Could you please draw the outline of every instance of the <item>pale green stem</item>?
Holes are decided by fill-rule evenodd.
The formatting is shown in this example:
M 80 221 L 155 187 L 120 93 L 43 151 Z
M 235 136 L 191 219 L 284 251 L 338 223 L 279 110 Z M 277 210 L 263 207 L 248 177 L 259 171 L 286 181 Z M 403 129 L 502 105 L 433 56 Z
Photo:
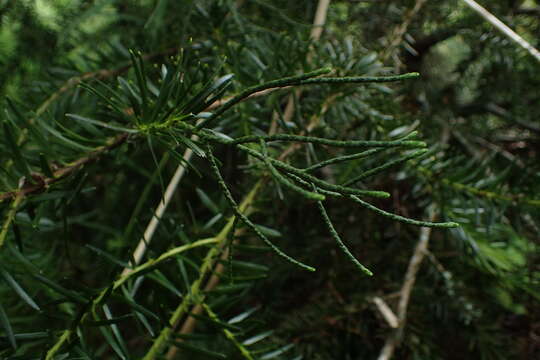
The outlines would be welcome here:
M 150 268 L 168 259 L 188 250 L 198 247 L 221 242 L 220 234 L 218 237 L 199 240 L 192 243 L 180 246 L 170 250 L 164 253 L 156 259 L 151 259 L 135 268 L 130 272 L 120 276 L 120 278 L 114 282 L 113 287 L 111 292 L 110 287 L 105 289 L 92 301 L 91 312 L 94 313 L 98 305 L 104 301 L 107 296 L 113 291 L 117 289 L 129 279 Z M 45 360 L 52 360 L 63 344 L 68 341 L 72 333 L 72 329 L 66 329 L 52 348 L 47 353 Z M 88 311 L 81 319 L 80 323 L 83 323 L 88 317 L 90 313 Z
M 6 215 L 5 220 L 0 232 L 0 250 L 4 243 L 8 233 L 10 226 L 14 219 L 18 208 L 24 197 L 22 193 L 19 192 L 14 199 L 9 208 Z
M 234 334 L 230 330 L 223 328 L 222 330 L 227 339 L 236 347 L 243 357 L 247 360 L 254 360 L 254 359 L 249 350 L 237 340 Z M 207 304 L 203 303 L 202 306 L 208 314 L 209 318 L 215 321 L 220 321 L 219 317 L 213 311 Z
M 199 302 L 204 299 L 204 295 L 200 293 L 203 282 L 207 277 L 213 267 L 218 256 L 227 240 L 228 233 L 233 229 L 234 217 L 231 217 L 221 231 L 216 237 L 217 240 L 215 244 L 208 252 L 199 270 L 199 276 L 191 285 L 190 295 L 184 297 L 182 301 L 172 315 L 169 321 L 173 326 L 164 328 L 142 360 L 152 360 L 157 358 L 163 351 L 169 342 L 171 335 L 180 319 L 186 314 L 190 307 L 195 302 Z M 247 213 L 250 207 L 264 180 L 260 180 L 253 188 L 243 201 L 239 208 L 242 213 Z

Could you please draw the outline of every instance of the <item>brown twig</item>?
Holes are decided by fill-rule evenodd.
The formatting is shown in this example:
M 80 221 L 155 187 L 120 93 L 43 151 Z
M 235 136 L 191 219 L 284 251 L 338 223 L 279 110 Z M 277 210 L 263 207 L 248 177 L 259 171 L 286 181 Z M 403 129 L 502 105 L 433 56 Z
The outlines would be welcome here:
M 381 298 L 377 296 L 372 299 L 372 300 L 383 317 L 386 321 L 390 327 L 394 329 L 399 327 L 399 321 L 397 317 L 385 301 Z
M 128 138 L 127 134 L 123 134 L 111 139 L 106 145 L 96 149 L 91 153 L 86 156 L 63 168 L 54 171 L 53 177 L 48 177 L 38 174 L 32 174 L 32 180 L 23 178 L 18 190 L 13 191 L 0 194 L 0 203 L 5 200 L 9 199 L 13 199 L 12 203 L 0 231 L 0 249 L 4 242 L 11 224 L 14 221 L 17 210 L 25 197 L 29 194 L 39 193 L 45 190 L 51 185 L 68 176 L 90 162 L 94 161 L 100 156 L 106 152 L 119 146 Z
M 502 33 L 507 37 L 529 52 L 536 60 L 540 62 L 540 51 L 533 46 L 522 37 L 515 32 L 491 13 L 483 7 L 473 0 L 463 0 L 464 3 L 477 13 L 483 18 L 489 22 Z
M 20 188 L 16 190 L 0 193 L 0 203 L 9 199 L 14 199 L 20 196 L 25 197 L 32 194 L 37 194 L 45 191 L 48 187 L 72 174 L 87 164 L 96 160 L 105 153 L 118 147 L 124 143 L 128 138 L 128 134 L 125 133 L 109 139 L 106 144 L 95 149 L 91 152 L 64 167 L 60 168 L 53 172 L 53 177 L 46 177 L 45 175 L 34 173 L 32 175 L 32 180 L 24 179 L 24 182 Z

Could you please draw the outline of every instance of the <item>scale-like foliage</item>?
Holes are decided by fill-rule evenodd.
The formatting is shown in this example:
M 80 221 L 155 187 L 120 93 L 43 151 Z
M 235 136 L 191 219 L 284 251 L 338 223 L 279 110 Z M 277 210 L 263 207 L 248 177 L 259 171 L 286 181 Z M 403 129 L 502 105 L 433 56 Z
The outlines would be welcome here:
M 539 202 L 526 191 L 539 186 L 524 162 L 519 180 L 513 176 L 513 164 L 498 162 L 503 151 L 480 153 L 470 143 L 484 131 L 482 126 L 446 128 L 442 107 L 432 111 L 433 119 L 422 128 L 408 107 L 415 92 L 403 90 L 408 82 L 421 91 L 416 72 L 390 72 L 380 60 L 385 58 L 377 48 L 366 50 L 340 26 L 346 12 L 389 9 L 389 4 L 371 4 L 356 9 L 345 3 L 334 3 L 328 15 L 327 38 L 317 43 L 308 37 L 315 8 L 312 2 L 162 1 L 65 3 L 8 5 L 5 10 L 13 24 L 29 16 L 55 40 L 54 56 L 43 60 L 41 44 L 30 59 L 49 73 L 21 71 L 6 75 L 6 99 L 1 117 L 0 175 L 0 358 L 73 358 L 171 358 L 274 359 L 375 357 L 386 329 L 369 303 L 372 298 L 398 289 L 418 227 L 453 228 L 434 231 L 430 270 L 419 277 L 402 351 L 417 356 L 442 357 L 449 344 L 438 344 L 438 336 L 458 329 L 473 337 L 471 352 L 487 358 L 515 350 L 498 348 L 503 331 L 485 320 L 502 309 L 510 314 L 529 316 L 531 301 L 513 301 L 518 291 L 537 298 L 538 269 L 530 266 L 535 245 L 528 240 L 530 229 L 520 233 L 516 224 L 537 227 L 534 212 Z M 498 63 L 469 53 L 455 66 L 465 68 L 479 62 Z M 426 208 L 435 209 L 442 221 L 422 221 Z M 472 93 L 483 94 L 481 83 L 468 79 Z M 488 134 L 507 135 L 497 123 L 488 127 Z M 397 20 L 402 9 L 394 6 L 390 18 L 379 23 Z M 359 28 L 366 40 L 374 19 Z M 510 216 L 517 204 L 528 211 Z M 18 86 L 29 76 L 37 85 Z M 430 94 L 421 100 L 436 108 Z M 168 181 L 182 178 L 176 189 Z M 492 300 L 480 301 L 487 291 Z M 77 29 L 76 21 L 89 22 Z

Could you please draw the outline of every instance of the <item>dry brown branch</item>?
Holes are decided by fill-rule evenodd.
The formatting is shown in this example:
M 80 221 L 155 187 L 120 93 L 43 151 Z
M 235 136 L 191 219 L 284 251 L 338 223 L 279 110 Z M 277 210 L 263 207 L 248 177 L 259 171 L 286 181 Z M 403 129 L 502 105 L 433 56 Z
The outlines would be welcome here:
M 388 305 L 382 298 L 378 297 L 374 297 L 372 300 L 383 317 L 386 321 L 390 327 L 394 329 L 399 327 L 399 321 L 397 317 Z
M 110 138 L 105 145 L 97 148 L 91 152 L 64 167 L 58 169 L 53 172 L 54 177 L 48 177 L 42 174 L 34 173 L 32 174 L 32 180 L 28 179 L 24 179 L 22 185 L 19 189 L 2 193 L 0 193 L 0 203 L 9 199 L 14 199 L 21 195 L 23 198 L 29 195 L 43 192 L 51 185 L 67 177 L 80 169 L 87 164 L 97 160 L 99 157 L 123 144 L 128 139 L 128 134 L 124 133 L 115 137 Z
M 538 61 L 540 61 L 540 52 L 528 42 L 483 7 L 473 0 L 463 0 L 467 6 L 468 6 L 476 12 L 482 17 L 489 22 L 494 26 L 507 37 L 519 45 L 526 50 Z

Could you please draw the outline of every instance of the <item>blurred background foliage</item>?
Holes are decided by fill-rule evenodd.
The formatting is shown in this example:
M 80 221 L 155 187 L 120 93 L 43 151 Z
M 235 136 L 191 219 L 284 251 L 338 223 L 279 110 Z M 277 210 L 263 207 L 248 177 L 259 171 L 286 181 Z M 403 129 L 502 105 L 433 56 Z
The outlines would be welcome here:
M 184 1 L 150 0 L 128 1 L 0 0 L 0 93 L 5 102 L 2 123 L 21 115 L 43 127 L 52 169 L 70 164 L 116 133 L 93 132 L 92 128 L 64 115 L 68 113 L 126 125 L 123 116 L 114 117 L 97 97 L 75 85 L 82 81 L 101 89 L 102 83 L 120 90 L 116 75 L 135 82 L 128 49 L 141 50 L 151 79 L 158 85 L 162 63 L 172 68 L 177 54 L 184 49 L 191 96 L 216 76 L 235 74 L 226 96 L 258 83 L 330 65 L 338 76 L 381 75 L 419 71 L 420 79 L 388 85 L 306 87 L 294 100 L 294 115 L 279 131 L 297 133 L 311 125 L 311 134 L 335 139 L 394 140 L 416 129 L 431 148 L 429 153 L 362 182 L 370 187 L 389 192 L 393 197 L 374 201 L 377 207 L 417 219 L 428 219 L 428 209 L 435 209 L 439 220 L 459 221 L 461 228 L 432 231 L 428 255 L 418 275 L 409 306 L 406 326 L 395 359 L 534 359 L 540 357 L 540 160 L 539 62 L 459 1 L 331 1 L 321 40 L 309 41 L 317 1 Z M 315 204 L 279 186 L 267 186 L 257 197 L 253 219 L 292 256 L 317 267 L 317 273 L 304 272 L 272 255 L 250 233 L 242 234 L 233 252 L 234 283 L 226 279 L 209 294 L 211 306 L 229 325 L 201 316 L 188 342 L 175 342 L 189 358 L 244 358 L 223 333 L 223 328 L 241 332 L 245 344 L 257 343 L 256 356 L 261 359 L 375 359 L 392 331 L 371 300 L 378 295 L 395 310 L 405 272 L 419 235 L 419 229 L 377 215 L 344 200 L 330 200 L 326 206 L 335 227 L 355 255 L 376 274 L 365 278 L 338 250 L 317 213 Z M 164 144 L 129 141 L 51 187 L 46 193 L 30 195 L 18 212 L 0 253 L 0 318 L 0 357 L 8 359 L 40 358 L 82 309 L 68 300 L 81 293 L 90 298 L 109 285 L 127 263 L 178 163 L 160 159 L 171 150 Z M 95 323 L 84 341 L 70 343 L 57 358 L 141 358 L 196 275 L 205 251 L 198 249 L 157 268 L 108 303 L 118 318 L 105 327 Z M 148 260 L 174 246 L 217 235 L 231 213 L 204 160 L 194 156 L 186 173 L 147 253 Z M 222 119 L 216 129 L 232 137 L 267 133 L 275 116 L 282 118 L 291 90 L 284 90 L 241 104 Z M 533 0 L 493 0 L 482 4 L 535 47 L 539 48 L 540 3 Z M 237 199 L 245 195 L 265 170 L 228 148 L 221 149 L 222 172 Z M 318 175 L 340 184 L 364 170 L 381 165 L 391 154 L 383 154 L 326 168 Z M 3 194 L 16 188 L 21 175 L 9 162 L 16 158 L 4 131 L 0 153 Z M 290 162 L 307 167 L 332 155 L 348 154 L 307 146 L 293 153 Z M 31 137 L 19 144 L 32 170 L 39 169 L 40 144 Z M 121 318 L 127 303 L 133 308 L 138 285 L 143 289 L 136 297 L 139 305 L 131 318 Z M 63 132 L 80 146 L 69 146 L 47 128 Z M 288 147 L 280 142 L 267 150 L 278 155 Z M 20 299 L 26 291 L 40 311 Z M 9 216 L 9 203 L 1 203 L 3 219 Z

